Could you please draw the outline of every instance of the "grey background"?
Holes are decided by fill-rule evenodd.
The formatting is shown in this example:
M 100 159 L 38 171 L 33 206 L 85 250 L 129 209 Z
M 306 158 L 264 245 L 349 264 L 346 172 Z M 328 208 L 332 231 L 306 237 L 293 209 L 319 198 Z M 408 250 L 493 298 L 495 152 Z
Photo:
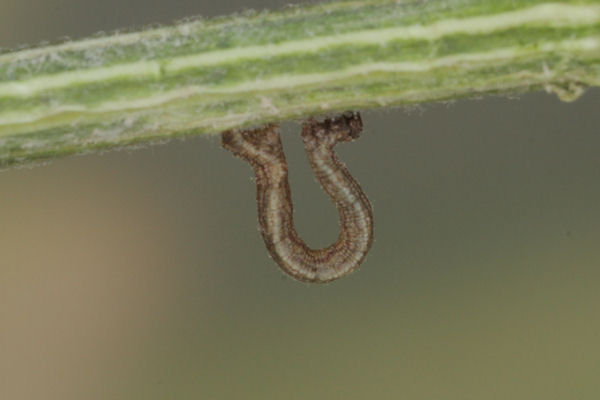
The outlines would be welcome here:
M 14 169 L 0 173 L 0 399 L 284 399 L 389 398 L 426 399 L 597 399 L 600 394 L 600 291 L 600 164 L 597 153 L 600 148 L 600 90 L 589 91 L 575 103 L 560 103 L 553 95 L 539 93 L 510 98 L 489 98 L 413 108 L 364 112 L 365 132 L 357 142 L 340 146 L 339 154 L 363 186 L 374 206 L 376 240 L 360 271 L 327 286 L 310 286 L 287 279 L 268 257 L 256 227 L 256 208 L 250 167 L 221 149 L 217 137 L 199 137 L 141 149 L 63 158 L 33 169 Z M 215 16 L 249 8 L 277 8 L 286 4 L 280 1 L 226 2 L 156 0 L 150 1 L 1 0 L 0 5 L 0 46 L 9 47 L 67 36 L 78 38 L 104 30 L 168 22 L 191 15 Z M 283 125 L 299 234 L 314 247 L 328 245 L 337 235 L 337 214 L 315 182 L 304 157 L 297 121 Z

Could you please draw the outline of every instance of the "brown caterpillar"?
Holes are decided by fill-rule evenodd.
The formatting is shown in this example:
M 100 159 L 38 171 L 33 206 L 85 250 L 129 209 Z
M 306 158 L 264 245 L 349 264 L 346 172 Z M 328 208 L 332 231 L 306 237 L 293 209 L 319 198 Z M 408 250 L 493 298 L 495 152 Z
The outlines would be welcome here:
M 300 281 L 320 283 L 327 282 L 343 277 L 357 268 L 365 257 L 373 242 L 373 220 L 372 209 L 368 199 L 345 165 L 337 157 L 333 149 L 337 143 L 351 141 L 357 138 L 362 130 L 362 121 L 359 113 L 350 112 L 319 122 L 310 117 L 302 126 L 302 138 L 310 164 L 320 185 L 334 203 L 339 213 L 340 232 L 337 241 L 328 247 L 316 250 L 309 248 L 295 231 L 293 220 L 293 209 L 286 162 L 279 134 L 279 125 L 270 124 L 259 129 L 227 131 L 222 134 L 222 146 L 249 163 L 254 170 L 256 183 L 259 227 L 270 255 L 285 272 Z

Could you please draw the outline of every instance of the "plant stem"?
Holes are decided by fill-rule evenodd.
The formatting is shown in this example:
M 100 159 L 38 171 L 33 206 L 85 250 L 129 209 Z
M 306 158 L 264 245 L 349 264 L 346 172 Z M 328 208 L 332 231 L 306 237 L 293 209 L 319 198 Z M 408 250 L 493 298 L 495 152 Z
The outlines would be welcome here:
M 218 133 L 226 129 L 262 124 L 315 114 L 453 99 L 490 93 L 512 93 L 543 89 L 557 93 L 564 100 L 574 100 L 587 87 L 600 85 L 600 0 L 440 0 L 418 1 L 360 0 L 291 8 L 273 13 L 251 13 L 209 20 L 192 20 L 169 26 L 0 53 L 0 167 L 44 158 L 195 133 Z

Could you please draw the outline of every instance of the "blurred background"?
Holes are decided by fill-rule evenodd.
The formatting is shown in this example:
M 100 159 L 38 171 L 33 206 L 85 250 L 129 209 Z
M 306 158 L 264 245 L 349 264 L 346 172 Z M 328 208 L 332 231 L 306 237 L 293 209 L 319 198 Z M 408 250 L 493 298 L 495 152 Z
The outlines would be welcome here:
M 375 211 L 375 243 L 360 271 L 326 286 L 307 285 L 288 279 L 268 257 L 257 228 L 255 194 L 250 167 L 220 148 L 218 136 L 198 137 L 140 149 L 64 158 L 39 167 L 0 172 L 0 399 L 380 399 L 596 399 L 600 397 L 600 157 L 600 90 L 591 90 L 573 104 L 544 93 L 364 112 L 365 132 L 356 143 L 338 146 L 340 155 L 369 196 Z M 281 8 L 286 1 L 103 0 L 1 0 L 0 5 L 0 46 L 8 47 L 155 23 L 166 23 L 191 15 L 217 16 L 247 9 Z M 303 153 L 297 120 L 282 126 L 299 233 L 313 247 L 327 246 L 337 237 L 337 213 L 315 182 Z

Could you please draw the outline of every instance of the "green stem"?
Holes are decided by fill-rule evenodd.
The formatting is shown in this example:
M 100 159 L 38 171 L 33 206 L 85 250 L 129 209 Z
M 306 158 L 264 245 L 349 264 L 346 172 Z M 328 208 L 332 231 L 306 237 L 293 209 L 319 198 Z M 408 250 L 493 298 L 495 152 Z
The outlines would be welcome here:
M 208 20 L 187 21 L 171 26 L 0 53 L 0 167 L 37 159 L 194 133 L 217 133 L 227 129 L 350 109 L 362 109 L 459 98 L 490 93 L 512 93 L 543 89 L 557 93 L 564 101 L 576 98 L 587 87 L 600 85 L 600 0 L 440 0 L 418 1 L 360 0 L 291 8 L 279 12 L 251 14 Z

